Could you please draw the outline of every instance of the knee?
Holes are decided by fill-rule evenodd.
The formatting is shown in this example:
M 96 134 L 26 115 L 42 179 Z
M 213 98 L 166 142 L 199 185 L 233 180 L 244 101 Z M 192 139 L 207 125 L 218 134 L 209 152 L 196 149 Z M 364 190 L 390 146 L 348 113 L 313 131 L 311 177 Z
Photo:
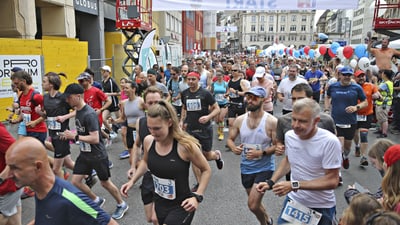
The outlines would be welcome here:
M 361 130 L 360 133 L 360 139 L 361 143 L 368 143 L 368 130 Z
M 259 203 L 249 201 L 248 204 L 248 206 L 249 210 L 253 212 L 254 213 L 259 211 L 260 209 L 260 204 L 257 204 Z

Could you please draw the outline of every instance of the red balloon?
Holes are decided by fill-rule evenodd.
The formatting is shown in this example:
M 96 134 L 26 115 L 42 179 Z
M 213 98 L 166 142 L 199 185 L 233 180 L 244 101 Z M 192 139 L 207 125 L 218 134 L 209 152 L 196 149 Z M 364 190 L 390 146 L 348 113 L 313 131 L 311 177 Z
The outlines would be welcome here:
M 293 49 L 291 49 L 293 48 L 289 49 L 289 53 L 292 57 L 293 55 Z
M 343 54 L 346 59 L 348 59 L 353 55 L 354 51 L 352 47 L 350 46 L 345 46 L 343 49 Z
M 327 51 L 327 47 L 323 45 L 322 44 L 319 48 L 319 51 L 321 55 L 325 55 Z
M 337 55 L 333 53 L 329 47 L 328 53 L 331 58 L 335 57 Z
M 309 46 L 305 46 L 304 48 L 304 52 L 307 56 L 308 55 L 310 48 Z

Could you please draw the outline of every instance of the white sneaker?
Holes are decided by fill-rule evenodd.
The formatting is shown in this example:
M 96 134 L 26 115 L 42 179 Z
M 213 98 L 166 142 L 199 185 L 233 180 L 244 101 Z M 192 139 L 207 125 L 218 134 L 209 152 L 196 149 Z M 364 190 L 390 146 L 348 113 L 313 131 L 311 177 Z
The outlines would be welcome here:
M 105 148 L 109 148 L 112 144 L 112 140 L 110 139 L 105 139 Z
M 113 140 L 116 138 L 118 134 L 114 132 L 111 132 L 110 135 L 110 139 Z

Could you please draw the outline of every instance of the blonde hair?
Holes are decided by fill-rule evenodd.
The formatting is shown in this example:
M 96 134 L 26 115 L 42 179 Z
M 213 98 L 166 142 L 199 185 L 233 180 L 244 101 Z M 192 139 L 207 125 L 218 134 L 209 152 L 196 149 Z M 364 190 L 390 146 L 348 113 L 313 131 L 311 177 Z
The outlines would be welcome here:
M 187 133 L 187 132 L 183 131 L 179 125 L 179 121 L 175 110 L 172 105 L 164 100 L 160 100 L 158 103 L 153 105 L 148 109 L 147 116 L 153 118 L 160 117 L 161 119 L 166 121 L 171 120 L 172 124 L 169 130 L 169 135 L 172 135 L 173 139 L 177 140 L 179 144 L 180 144 L 187 150 L 191 153 L 196 149 L 200 149 L 200 145 L 197 139 Z
M 383 200 L 382 204 L 385 210 L 390 210 L 390 211 L 394 210 L 398 203 L 399 205 L 400 203 L 400 160 L 398 160 L 398 161 L 389 167 L 388 167 L 384 177 L 383 176 L 382 182 Z
M 383 157 L 386 151 L 390 146 L 395 145 L 393 144 L 395 143 L 388 139 L 380 139 L 374 143 L 371 147 L 368 153 L 368 156 L 375 159 L 379 162 L 380 166 L 383 166 Z

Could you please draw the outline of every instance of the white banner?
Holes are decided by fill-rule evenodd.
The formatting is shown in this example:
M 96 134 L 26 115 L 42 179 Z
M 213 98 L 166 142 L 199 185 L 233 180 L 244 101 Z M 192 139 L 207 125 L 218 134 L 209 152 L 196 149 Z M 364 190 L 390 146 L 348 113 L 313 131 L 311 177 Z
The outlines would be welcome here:
M 42 59 L 40 55 L 0 55 L 0 98 L 5 98 L 12 97 L 11 80 L 10 78 L 11 74 L 11 69 L 14 67 L 19 67 L 28 72 L 32 76 L 33 84 L 34 89 L 42 93 Z
M 319 10 L 332 9 L 356 9 L 358 5 L 358 0 L 283 0 L 211 0 L 153 0 L 152 7 L 152 11 L 191 11 L 200 10 L 204 11 L 209 10 L 217 10 L 221 11 L 234 10 L 294 10 L 317 9 Z
M 216 26 L 216 32 L 236 32 L 238 31 L 237 26 Z

